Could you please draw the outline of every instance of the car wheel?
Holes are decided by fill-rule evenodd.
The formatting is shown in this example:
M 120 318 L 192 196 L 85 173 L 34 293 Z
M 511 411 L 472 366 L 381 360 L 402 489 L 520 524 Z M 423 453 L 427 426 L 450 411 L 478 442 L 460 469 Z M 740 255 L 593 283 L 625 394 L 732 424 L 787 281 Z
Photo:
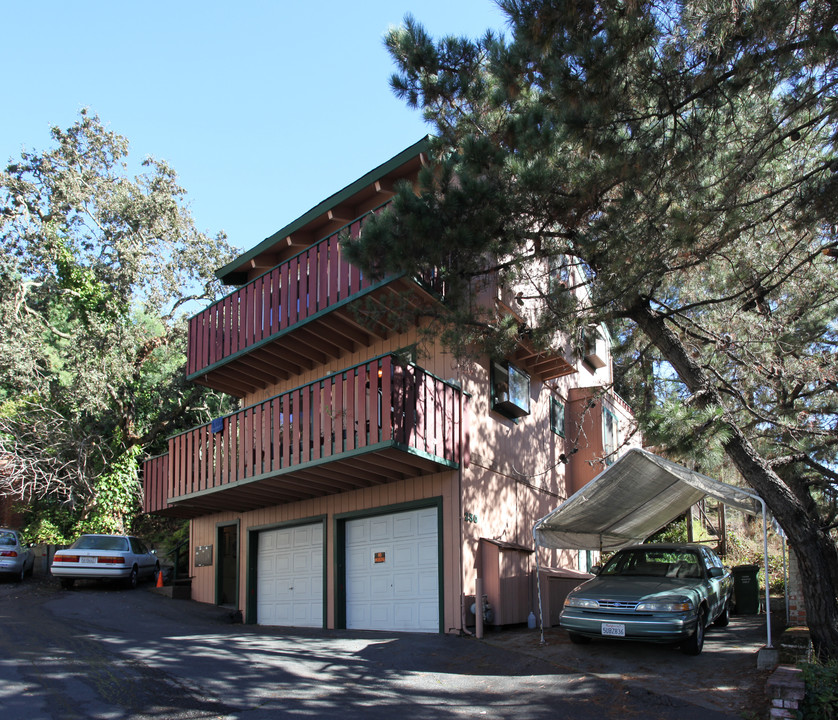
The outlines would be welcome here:
M 127 585 L 129 589 L 136 589 L 138 582 L 138 569 L 136 565 L 134 565 L 129 576 L 127 580 Z
M 696 656 L 700 654 L 703 648 L 705 631 L 706 615 L 706 609 L 700 609 L 695 631 L 692 636 L 682 643 L 681 648 L 684 654 Z
M 729 603 L 725 603 L 722 611 L 719 615 L 714 622 L 714 625 L 718 627 L 724 627 L 728 626 L 730 619 L 730 610 Z
M 568 631 L 568 636 L 572 643 L 577 644 L 587 644 L 591 642 L 591 638 L 587 636 L 572 632 Z
M 26 574 L 25 565 L 25 563 L 18 574 L 16 574 L 15 579 L 18 582 L 22 582 L 24 579 Z
M 61 578 L 60 583 L 61 587 L 68 590 L 73 588 L 76 579 L 70 578 Z

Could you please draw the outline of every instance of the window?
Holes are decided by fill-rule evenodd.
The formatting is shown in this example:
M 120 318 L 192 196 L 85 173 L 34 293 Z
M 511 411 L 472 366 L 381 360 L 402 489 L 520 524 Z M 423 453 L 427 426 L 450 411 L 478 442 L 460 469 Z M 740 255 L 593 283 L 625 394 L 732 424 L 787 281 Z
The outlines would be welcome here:
M 619 429 L 618 424 L 618 417 L 607 408 L 603 406 L 603 413 L 602 417 L 603 423 L 603 450 L 605 457 L 605 465 L 612 465 L 616 460 L 616 452 L 618 445 L 618 433 Z
M 494 361 L 491 366 L 491 395 L 492 409 L 513 419 L 530 414 L 530 379 L 529 375 L 513 365 L 505 361 Z
M 550 401 L 550 425 L 552 432 L 562 437 L 565 437 L 565 422 L 564 418 L 565 410 L 564 404 L 556 396 L 551 396 Z

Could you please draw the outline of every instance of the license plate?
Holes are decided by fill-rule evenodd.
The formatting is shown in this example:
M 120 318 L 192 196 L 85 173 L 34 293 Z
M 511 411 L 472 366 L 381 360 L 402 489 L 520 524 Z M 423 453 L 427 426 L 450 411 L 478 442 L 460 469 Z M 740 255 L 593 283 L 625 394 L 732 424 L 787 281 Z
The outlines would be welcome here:
M 601 628 L 601 634 L 604 636 L 608 636 L 625 637 L 625 625 L 620 623 L 602 623 Z
M 97 559 L 96 557 L 88 556 L 81 556 L 79 559 L 80 563 L 94 563 L 98 560 Z

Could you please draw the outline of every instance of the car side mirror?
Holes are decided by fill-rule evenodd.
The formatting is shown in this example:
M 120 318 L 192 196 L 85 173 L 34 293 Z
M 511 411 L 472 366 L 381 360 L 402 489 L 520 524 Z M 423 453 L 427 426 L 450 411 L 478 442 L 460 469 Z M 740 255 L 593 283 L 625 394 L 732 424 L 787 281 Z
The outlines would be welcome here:
M 590 569 L 590 573 L 594 575 L 598 575 L 601 571 L 601 569 L 602 569 L 600 565 L 595 565 Z
M 708 569 L 708 576 L 712 579 L 723 577 L 727 572 L 722 568 L 716 567 L 712 567 Z

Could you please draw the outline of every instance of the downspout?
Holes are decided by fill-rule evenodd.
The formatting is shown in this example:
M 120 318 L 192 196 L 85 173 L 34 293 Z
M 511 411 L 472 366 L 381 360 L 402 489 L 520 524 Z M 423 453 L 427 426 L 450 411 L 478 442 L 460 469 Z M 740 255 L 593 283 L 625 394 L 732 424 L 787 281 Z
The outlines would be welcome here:
M 540 634 L 540 644 L 545 645 L 543 616 L 542 597 L 540 581 L 540 576 L 539 545 L 536 533 L 541 521 L 539 521 L 533 528 L 533 537 L 535 546 L 536 564 L 536 584 L 538 599 L 539 620 Z
M 463 466 L 464 462 L 463 441 L 463 392 L 459 366 L 457 372 L 457 383 L 459 387 L 459 413 L 458 436 L 459 458 L 457 473 L 458 485 L 458 504 L 459 520 L 458 524 L 459 532 L 459 550 L 458 554 L 459 570 L 461 620 L 460 633 L 468 635 L 472 635 L 467 626 L 466 615 L 466 606 L 464 588 L 465 583 L 464 572 L 464 527 L 463 496 Z

